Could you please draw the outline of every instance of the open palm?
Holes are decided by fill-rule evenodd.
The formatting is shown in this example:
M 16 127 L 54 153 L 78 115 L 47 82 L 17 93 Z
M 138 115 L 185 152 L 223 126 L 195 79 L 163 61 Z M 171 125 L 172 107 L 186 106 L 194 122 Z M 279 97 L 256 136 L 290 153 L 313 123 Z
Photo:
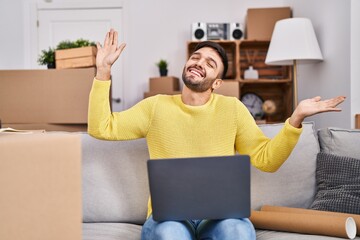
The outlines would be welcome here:
M 341 111 L 341 109 L 336 107 L 345 100 L 345 97 L 341 96 L 325 100 L 321 100 L 321 97 L 318 96 L 310 99 L 306 99 L 300 102 L 298 106 L 299 109 L 302 113 L 306 117 L 314 115 L 318 113 L 324 112 L 337 111 Z
M 300 127 L 302 122 L 305 118 L 319 113 L 326 112 L 337 112 L 342 110 L 336 106 L 338 106 L 338 105 L 344 101 L 346 97 L 342 96 L 340 96 L 325 100 L 321 100 L 321 97 L 318 96 L 313 98 L 309 99 L 302 100 L 296 108 L 290 118 L 290 124 L 295 127 Z
M 113 63 L 118 59 L 126 44 L 122 43 L 119 47 L 118 44 L 118 32 L 111 29 L 106 35 L 103 46 L 102 47 L 98 41 L 97 46 L 96 65 L 98 69 L 110 69 Z

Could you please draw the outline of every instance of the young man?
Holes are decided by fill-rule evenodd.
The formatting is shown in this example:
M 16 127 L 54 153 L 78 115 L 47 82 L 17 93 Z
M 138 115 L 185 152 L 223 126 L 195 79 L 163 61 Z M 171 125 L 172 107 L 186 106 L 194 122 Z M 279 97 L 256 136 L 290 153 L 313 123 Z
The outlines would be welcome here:
M 221 78 L 226 75 L 227 61 L 225 50 L 217 44 L 210 42 L 204 42 L 199 44 L 185 65 L 182 76 L 184 85 L 181 95 L 168 96 L 164 95 L 159 95 L 142 100 L 130 109 L 120 112 L 112 113 L 110 109 L 109 98 L 111 65 L 118 59 L 125 46 L 124 42 L 118 47 L 118 32 L 111 30 L 107 33 L 103 46 L 97 44 L 98 51 L 96 59 L 97 71 L 90 94 L 88 130 L 89 134 L 97 138 L 111 140 L 126 140 L 140 138 L 146 138 L 148 143 L 150 159 L 229 155 L 233 155 L 236 151 L 242 154 L 250 155 L 252 165 L 264 171 L 273 172 L 277 170 L 288 157 L 295 146 L 301 133 L 301 123 L 307 117 L 321 112 L 334 111 L 340 111 L 336 106 L 345 100 L 344 96 L 322 101 L 318 97 L 301 101 L 290 118 L 286 121 L 282 130 L 272 139 L 265 137 L 244 105 L 236 98 L 213 94 L 213 90 L 219 88 L 222 82 Z M 148 211 L 148 218 L 143 227 L 142 234 L 142 240 L 155 240 L 217 239 L 225 240 L 240 239 L 256 239 L 255 231 L 249 219 L 201 220 L 155 222 L 151 216 L 151 204 L 149 200 Z

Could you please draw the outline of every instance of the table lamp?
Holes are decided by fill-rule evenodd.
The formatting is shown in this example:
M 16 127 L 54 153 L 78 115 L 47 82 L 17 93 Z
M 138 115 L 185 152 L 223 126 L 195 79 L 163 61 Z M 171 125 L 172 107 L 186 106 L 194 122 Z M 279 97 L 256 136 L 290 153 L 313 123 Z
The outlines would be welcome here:
M 265 63 L 269 65 L 293 65 L 294 67 L 293 95 L 294 99 L 294 108 L 298 105 L 297 86 L 297 63 L 309 63 L 322 60 L 323 59 L 313 27 L 311 21 L 305 18 L 288 18 L 276 22 L 267 54 Z

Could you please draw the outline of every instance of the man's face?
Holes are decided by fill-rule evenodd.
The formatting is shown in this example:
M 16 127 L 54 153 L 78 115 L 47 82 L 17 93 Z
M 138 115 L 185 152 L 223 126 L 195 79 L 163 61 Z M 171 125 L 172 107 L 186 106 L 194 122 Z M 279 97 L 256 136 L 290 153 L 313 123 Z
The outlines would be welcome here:
M 185 85 L 190 89 L 196 92 L 204 92 L 211 88 L 214 81 L 220 77 L 223 71 L 223 64 L 220 57 L 217 52 L 213 48 L 205 47 L 198 50 L 191 55 L 189 59 L 186 63 L 183 71 L 182 78 Z

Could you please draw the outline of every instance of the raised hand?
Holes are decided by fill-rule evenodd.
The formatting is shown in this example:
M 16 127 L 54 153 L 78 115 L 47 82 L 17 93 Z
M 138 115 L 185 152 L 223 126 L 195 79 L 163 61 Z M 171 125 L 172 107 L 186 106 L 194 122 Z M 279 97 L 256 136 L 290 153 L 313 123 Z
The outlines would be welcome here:
M 126 45 L 127 44 L 123 43 L 119 46 L 118 45 L 118 32 L 113 30 L 114 29 L 110 29 L 110 32 L 107 33 L 104 42 L 103 46 L 101 46 L 99 42 L 97 42 L 97 46 L 96 65 L 97 68 L 96 79 L 101 80 L 108 80 L 110 79 L 111 71 L 111 67 L 114 63 L 119 57 Z
M 295 127 L 300 127 L 302 122 L 305 118 L 319 113 L 326 112 L 338 112 L 342 110 L 336 106 L 338 106 L 338 105 L 344 101 L 346 97 L 342 96 L 340 96 L 333 98 L 325 100 L 321 100 L 321 97 L 318 96 L 313 98 L 301 101 L 294 111 L 290 119 L 290 124 L 294 126 Z

